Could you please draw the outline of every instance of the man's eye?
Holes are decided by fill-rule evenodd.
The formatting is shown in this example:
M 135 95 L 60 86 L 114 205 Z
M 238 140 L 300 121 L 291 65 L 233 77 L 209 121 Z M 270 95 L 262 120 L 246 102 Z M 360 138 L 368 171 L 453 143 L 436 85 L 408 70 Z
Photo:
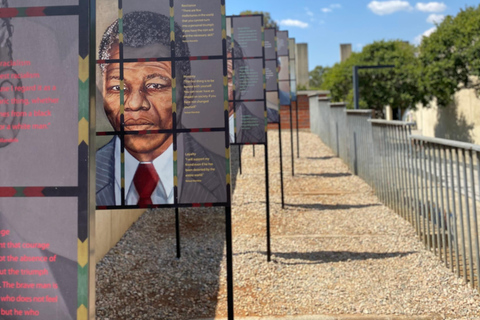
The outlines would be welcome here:
M 113 85 L 115 86 L 111 86 L 107 89 L 109 90 L 107 91 L 120 92 L 120 85 Z M 128 88 L 124 86 L 124 91 L 128 90 L 126 89 Z
M 145 85 L 145 88 L 148 90 L 161 90 L 167 87 L 166 85 L 158 83 L 149 83 Z

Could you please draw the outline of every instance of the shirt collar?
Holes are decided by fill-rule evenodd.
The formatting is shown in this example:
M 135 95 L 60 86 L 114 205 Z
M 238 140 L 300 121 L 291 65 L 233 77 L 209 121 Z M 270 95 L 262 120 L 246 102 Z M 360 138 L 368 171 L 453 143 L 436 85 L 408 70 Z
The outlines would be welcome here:
M 173 190 L 173 174 L 172 170 L 173 164 L 173 143 L 162 154 L 152 161 L 167 195 L 168 197 Z M 136 159 L 125 148 L 125 191 L 129 190 L 131 184 L 135 173 L 140 162 Z M 116 161 L 115 172 L 115 179 L 116 183 L 120 188 L 121 184 L 121 165 L 120 161 Z M 120 159 L 121 151 L 121 142 L 119 137 L 117 137 L 115 143 L 115 159 Z

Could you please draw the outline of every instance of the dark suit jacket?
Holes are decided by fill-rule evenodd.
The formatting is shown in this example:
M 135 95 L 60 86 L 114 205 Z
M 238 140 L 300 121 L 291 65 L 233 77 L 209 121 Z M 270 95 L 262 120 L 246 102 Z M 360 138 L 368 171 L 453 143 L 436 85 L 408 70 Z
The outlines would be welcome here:
M 186 183 L 185 168 L 183 157 L 179 156 L 178 163 L 178 179 L 179 183 L 178 188 L 179 203 L 207 203 L 226 202 L 226 159 L 210 151 L 197 142 L 189 133 L 183 135 L 183 144 L 185 153 L 195 152 L 198 158 L 209 158 L 216 170 L 212 172 L 207 172 L 200 178 L 201 182 L 193 183 Z M 96 196 L 97 206 L 115 206 L 115 159 L 114 155 L 115 147 L 115 136 L 111 141 L 97 151 L 96 158 Z
M 261 143 L 265 142 L 265 124 L 264 117 L 260 118 L 255 115 L 242 103 L 241 103 L 236 106 L 237 133 L 236 134 L 236 143 Z M 252 117 L 258 121 L 258 126 L 253 127 L 245 131 L 242 127 L 242 119 L 246 116 Z

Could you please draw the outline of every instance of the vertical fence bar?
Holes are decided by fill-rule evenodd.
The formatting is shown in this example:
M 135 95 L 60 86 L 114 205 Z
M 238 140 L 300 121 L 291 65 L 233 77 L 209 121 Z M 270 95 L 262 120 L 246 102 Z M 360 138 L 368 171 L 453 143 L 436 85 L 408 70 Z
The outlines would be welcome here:
M 421 178 L 422 185 L 421 189 L 422 193 L 422 217 L 421 221 L 423 225 L 423 240 L 426 248 L 430 249 L 428 245 L 427 244 L 428 237 L 427 232 L 427 224 L 426 220 L 427 212 L 427 196 L 426 173 L 426 165 L 425 146 L 425 142 L 420 142 L 421 152 L 422 156 L 421 157 L 421 164 L 420 162 L 422 173 L 422 180 Z
M 442 147 L 443 161 L 444 165 L 445 187 L 446 200 L 445 215 L 446 220 L 448 237 L 447 236 L 448 243 L 448 247 L 450 268 L 453 273 L 454 270 L 453 263 L 453 251 L 452 247 L 453 243 L 452 236 L 452 229 L 450 217 L 451 207 L 450 207 L 449 184 L 448 166 L 447 165 L 448 161 L 447 156 L 447 152 L 445 147 Z
M 477 270 L 477 275 L 480 270 L 479 247 L 477 216 L 476 203 L 475 185 L 474 170 L 474 159 L 472 150 L 469 150 L 470 171 L 471 191 L 472 206 L 473 226 L 473 235 L 474 237 L 476 254 L 475 255 L 476 259 L 475 262 Z M 472 287 L 476 286 L 475 285 L 475 281 L 473 269 L 471 273 L 472 275 Z M 480 277 L 477 277 L 477 284 L 480 280 Z M 470 248 L 473 244 L 470 240 Z M 468 191 L 467 193 L 467 200 L 468 198 Z M 472 261 L 473 259 L 473 253 L 472 255 Z
M 399 198 L 400 192 L 399 177 L 398 172 L 397 149 L 397 139 L 396 135 L 397 127 L 393 126 L 394 127 L 390 127 L 391 135 L 391 140 L 390 138 L 391 143 L 392 159 L 392 170 L 394 185 L 394 196 L 395 206 L 394 204 L 395 211 L 401 215 L 401 209 L 399 205 L 400 203 Z
M 438 189 L 438 179 L 436 167 L 437 160 L 436 153 L 436 146 L 432 144 L 431 153 L 433 157 L 430 162 L 430 171 L 435 188 L 435 202 L 434 209 L 436 210 L 431 210 L 432 227 L 432 231 L 433 237 L 432 235 L 433 248 L 435 255 L 438 247 L 438 254 L 441 260 L 441 255 L 440 234 L 441 230 L 440 229 L 440 225 L 438 219 L 438 214 L 437 214 L 439 206 Z M 434 224 L 434 220 L 436 223 L 436 229 L 437 236 L 436 240 L 434 239 L 435 231 Z M 433 187 L 431 190 L 431 198 L 433 203 Z M 432 171 L 432 161 L 433 165 L 434 171 Z
M 477 264 L 477 290 L 480 289 L 480 253 L 479 242 L 478 227 L 477 210 L 476 212 L 477 199 L 475 190 L 475 184 L 473 174 L 473 167 L 472 168 L 472 195 L 474 207 L 475 227 L 476 250 Z M 476 157 L 477 171 L 477 180 L 479 188 L 480 188 L 480 155 L 478 151 L 475 152 Z M 473 162 L 472 165 L 473 166 Z
M 453 149 L 449 149 L 450 167 L 450 183 L 452 190 L 452 211 L 454 215 L 454 226 L 455 250 L 456 266 L 457 276 L 460 277 L 460 265 L 459 252 L 458 233 L 457 216 L 456 212 L 455 189 L 455 178 L 453 162 L 454 162 L 454 151 Z
M 443 169 L 442 160 L 442 155 L 439 149 L 439 171 L 438 169 L 439 174 L 441 191 L 441 197 L 440 202 L 436 205 L 440 207 L 438 218 L 442 237 L 441 236 L 442 243 L 442 247 L 445 265 L 448 267 L 449 262 L 448 261 L 447 249 L 446 228 L 445 223 L 446 215 L 445 198 L 443 192 L 443 174 L 442 167 Z
M 421 188 L 420 190 L 419 175 L 420 177 L 419 168 L 419 159 L 420 157 L 418 149 L 418 140 L 412 140 L 412 159 L 414 166 L 414 193 L 415 195 L 414 208 L 413 210 L 415 215 L 416 227 L 417 234 L 421 240 L 422 238 L 422 232 L 420 216 L 421 215 L 420 196 Z
M 468 281 L 467 276 L 466 249 L 465 244 L 465 233 L 463 215 L 463 209 L 461 192 L 460 167 L 460 160 L 459 151 L 456 147 L 455 150 L 456 159 L 457 173 L 457 191 L 459 208 L 460 218 L 459 216 L 461 228 L 462 244 L 462 249 L 463 269 L 463 273 L 465 282 L 467 282 Z
M 470 280 L 473 288 L 474 275 L 473 264 L 473 253 L 472 242 L 471 229 L 470 212 L 470 208 L 468 196 L 468 186 L 467 165 L 466 152 L 462 149 L 463 170 L 464 186 L 465 191 L 464 195 L 465 203 L 465 212 L 466 216 L 465 216 L 467 224 L 467 232 L 469 248 L 468 253 L 469 254 Z
M 429 204 L 429 214 L 427 214 L 427 220 L 429 229 L 428 232 L 429 247 L 435 251 L 436 251 L 434 239 L 435 232 L 434 219 L 434 213 L 435 213 L 433 205 L 433 187 L 432 164 L 432 160 L 433 144 L 427 143 L 428 149 L 427 155 L 428 159 L 427 186 L 428 184 L 427 194 L 428 199 L 427 204 Z M 430 225 L 431 227 L 431 233 L 430 230 Z M 429 190 L 429 196 L 428 194 Z

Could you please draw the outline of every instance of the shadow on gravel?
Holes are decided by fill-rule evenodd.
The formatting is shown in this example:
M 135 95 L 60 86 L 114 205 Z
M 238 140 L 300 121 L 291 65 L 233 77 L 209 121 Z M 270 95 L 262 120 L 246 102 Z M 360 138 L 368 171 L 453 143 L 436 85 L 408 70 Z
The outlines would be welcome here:
M 307 173 L 309 174 L 302 173 L 297 174 L 300 176 L 309 176 L 320 177 L 333 178 L 350 176 L 353 174 L 349 173 Z
M 306 159 L 311 160 L 328 160 L 334 158 L 333 156 L 325 156 L 323 157 L 306 157 Z
M 397 252 L 385 253 L 363 252 L 337 251 L 319 251 L 317 252 L 272 252 L 273 256 L 283 260 L 276 260 L 278 263 L 290 265 L 313 264 L 318 264 L 334 262 L 343 262 L 363 260 L 372 260 L 385 259 L 397 257 L 404 257 L 416 253 L 415 251 L 411 252 Z M 307 262 L 295 262 L 281 261 L 284 260 L 303 260 Z
M 214 318 L 218 307 L 218 293 L 220 286 L 220 276 L 225 240 L 225 212 L 223 207 L 217 208 L 180 208 L 181 259 L 176 259 L 176 242 L 174 210 L 170 209 L 147 210 L 131 227 L 115 247 L 97 264 L 96 281 L 96 320 L 119 319 L 123 320 L 156 319 L 181 320 L 199 318 Z M 238 169 L 238 147 L 233 147 L 232 152 L 232 189 L 235 189 Z
M 362 204 L 358 205 L 340 204 L 335 205 L 323 204 L 290 204 L 286 203 L 285 205 L 286 207 L 301 208 L 309 209 L 326 210 L 338 210 L 355 209 L 371 207 L 379 206 L 382 204 Z

